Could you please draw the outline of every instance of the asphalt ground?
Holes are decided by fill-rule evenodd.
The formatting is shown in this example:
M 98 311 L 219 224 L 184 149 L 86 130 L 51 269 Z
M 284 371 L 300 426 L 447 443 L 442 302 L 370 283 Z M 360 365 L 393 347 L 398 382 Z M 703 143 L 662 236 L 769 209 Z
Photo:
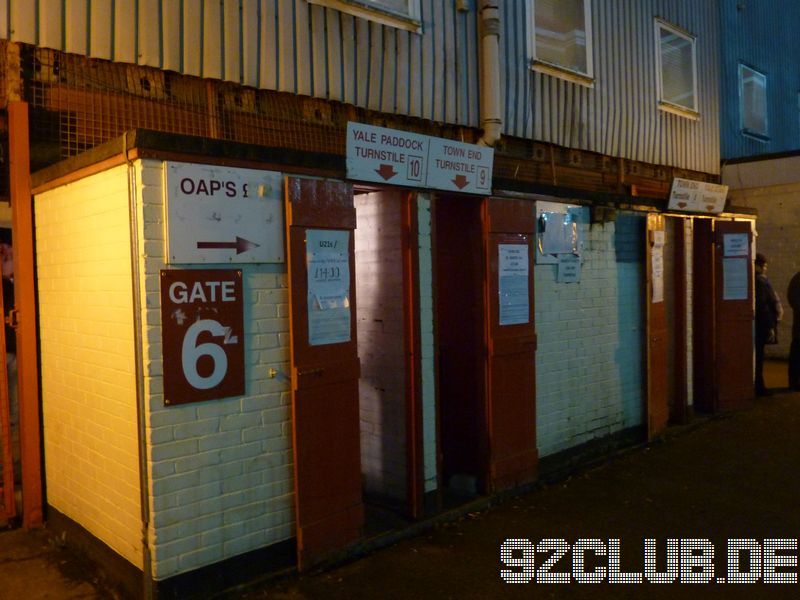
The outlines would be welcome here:
M 415 598 L 800 598 L 798 539 L 800 535 L 800 393 L 783 392 L 759 400 L 750 408 L 714 417 L 695 419 L 691 425 L 671 429 L 661 441 L 623 452 L 595 467 L 578 472 L 568 479 L 507 500 L 497 506 L 473 512 L 370 555 L 326 571 L 304 575 L 289 575 L 254 586 L 243 586 L 224 595 L 225 599 Z M 114 598 L 104 585 L 102 567 L 89 566 L 63 548 L 46 530 L 33 532 L 13 531 L 0 533 L 0 599 Z M 785 386 L 785 364 L 770 363 L 767 373 L 768 386 Z M 727 563 L 734 539 L 741 539 L 750 552 L 730 553 L 740 558 L 736 572 Z M 643 584 L 610 584 L 608 579 L 625 577 L 642 578 Z M 508 553 L 501 562 L 501 547 L 513 538 L 520 549 Z M 644 560 L 646 539 L 654 540 L 655 561 Z M 565 552 L 550 568 L 545 563 L 559 546 Z M 659 578 L 652 570 L 673 583 L 655 584 L 647 580 Z M 542 583 L 549 575 L 570 583 Z M 592 578 L 603 580 L 599 585 L 576 582 Z M 757 581 L 749 584 L 732 584 L 736 578 Z M 782 577 L 793 583 L 763 583 Z M 506 583 L 505 579 L 518 579 L 526 583 Z M 681 583 L 699 579 L 710 583 Z

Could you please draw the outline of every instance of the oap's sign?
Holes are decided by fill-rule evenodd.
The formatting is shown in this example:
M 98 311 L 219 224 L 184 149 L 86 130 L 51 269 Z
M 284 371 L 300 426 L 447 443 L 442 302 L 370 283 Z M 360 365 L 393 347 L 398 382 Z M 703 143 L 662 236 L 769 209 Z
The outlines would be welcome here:
M 164 397 L 165 406 L 242 395 L 245 391 L 242 270 L 161 270 L 161 301 Z
M 164 162 L 164 179 L 167 233 L 167 262 L 171 264 L 246 263 L 284 263 L 284 244 L 282 186 L 282 175 L 277 172 L 176 162 Z

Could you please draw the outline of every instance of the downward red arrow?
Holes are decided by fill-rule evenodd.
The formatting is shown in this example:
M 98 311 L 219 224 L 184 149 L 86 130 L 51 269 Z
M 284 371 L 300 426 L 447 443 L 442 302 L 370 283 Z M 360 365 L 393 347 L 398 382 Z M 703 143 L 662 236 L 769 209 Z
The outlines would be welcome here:
M 379 169 L 374 170 L 385 180 L 388 180 L 395 176 L 397 173 L 393 168 L 393 166 L 389 164 L 381 164 Z
M 261 245 L 240 237 L 236 235 L 236 241 L 232 242 L 197 242 L 197 249 L 235 249 L 237 255 L 259 246 Z
M 459 189 L 463 189 L 464 187 L 468 185 L 469 181 L 467 180 L 466 176 L 458 174 L 452 181 Z

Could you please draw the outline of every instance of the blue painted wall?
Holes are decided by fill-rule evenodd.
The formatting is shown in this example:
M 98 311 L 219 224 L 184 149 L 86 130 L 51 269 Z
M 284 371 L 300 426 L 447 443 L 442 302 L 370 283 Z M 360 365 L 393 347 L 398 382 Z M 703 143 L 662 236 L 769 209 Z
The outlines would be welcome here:
M 798 97 L 800 90 L 800 0 L 719 0 L 721 28 L 721 152 L 723 160 L 800 149 L 800 107 Z M 740 62 L 766 75 L 767 83 L 768 141 L 762 141 L 741 133 L 738 70 Z

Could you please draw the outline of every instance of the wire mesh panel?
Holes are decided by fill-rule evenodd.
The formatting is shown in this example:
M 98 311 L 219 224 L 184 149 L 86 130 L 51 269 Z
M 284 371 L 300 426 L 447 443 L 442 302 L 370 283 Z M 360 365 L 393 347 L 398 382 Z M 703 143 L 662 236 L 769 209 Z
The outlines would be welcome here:
M 34 147 L 40 147 L 31 160 L 39 167 L 75 155 L 120 135 L 127 130 L 139 128 L 282 148 L 344 154 L 344 127 L 354 108 L 310 98 L 254 89 L 229 83 L 196 78 L 151 68 L 103 61 L 46 49 L 25 46 L 23 54 L 23 70 L 26 81 L 26 95 L 31 107 L 31 139 Z M 53 144 L 58 146 L 58 156 L 54 156 Z

